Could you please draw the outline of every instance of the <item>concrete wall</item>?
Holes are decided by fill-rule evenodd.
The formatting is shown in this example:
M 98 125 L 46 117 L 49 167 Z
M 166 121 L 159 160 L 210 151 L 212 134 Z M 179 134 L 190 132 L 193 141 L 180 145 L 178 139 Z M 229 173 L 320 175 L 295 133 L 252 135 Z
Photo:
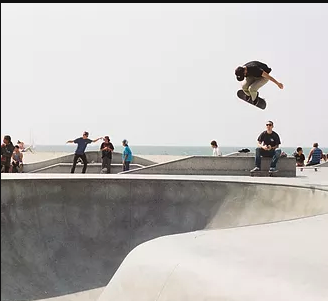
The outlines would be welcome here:
M 72 163 L 73 161 L 74 154 L 69 154 L 71 155 L 68 155 L 52 159 L 35 163 L 25 164 L 24 165 L 24 172 L 31 172 L 31 171 L 40 169 L 60 163 Z M 87 151 L 86 154 L 88 162 L 93 162 L 100 163 L 102 162 L 101 157 L 101 152 L 99 151 Z M 155 163 L 151 161 L 137 156 L 133 156 L 133 162 L 131 163 L 138 164 L 143 166 L 147 166 Z M 115 164 L 121 164 L 122 162 L 122 154 L 117 152 L 113 152 L 113 156 L 112 163 Z
M 68 175 L 49 178 L 44 175 L 30 174 L 7 174 L 1 178 L 1 262 L 2 278 L 1 301 L 35 300 L 79 292 L 105 286 L 111 278 L 127 254 L 136 246 L 151 239 L 166 235 L 181 233 L 204 229 L 214 229 L 285 220 L 328 213 L 328 191 L 320 189 L 256 183 L 242 183 L 218 180 L 205 181 L 188 178 L 164 179 L 117 176 L 113 178 L 98 176 L 87 178 L 80 175 Z M 91 300 L 81 298 L 76 300 Z
M 57 163 L 59 164 L 52 165 L 36 170 L 30 171 L 30 173 L 70 173 L 72 167 L 72 163 Z M 101 172 L 101 168 L 102 164 L 100 163 L 89 163 L 87 167 L 86 173 L 89 174 L 100 174 Z M 111 174 L 116 174 L 122 172 L 122 168 L 123 168 L 122 164 L 111 164 Z M 82 172 L 83 164 L 77 164 L 75 171 L 75 173 L 80 173 Z M 130 170 L 138 168 L 144 167 L 138 164 L 130 164 Z
M 222 156 L 226 157 L 230 157 L 232 156 L 235 157 L 254 157 L 255 155 L 255 153 L 253 152 L 244 153 L 236 152 L 232 152 L 234 153 L 230 153 Z
M 156 164 L 145 167 L 146 168 L 137 169 L 124 173 L 151 174 L 165 174 L 188 175 L 249 175 L 249 171 L 254 168 L 254 163 L 255 157 L 243 156 L 231 157 L 195 156 L 184 158 L 164 163 Z M 276 176 L 287 177 L 295 177 L 296 173 L 295 158 L 289 157 L 284 157 L 279 159 L 277 167 L 279 171 Z M 262 158 L 262 170 L 269 170 L 271 158 Z

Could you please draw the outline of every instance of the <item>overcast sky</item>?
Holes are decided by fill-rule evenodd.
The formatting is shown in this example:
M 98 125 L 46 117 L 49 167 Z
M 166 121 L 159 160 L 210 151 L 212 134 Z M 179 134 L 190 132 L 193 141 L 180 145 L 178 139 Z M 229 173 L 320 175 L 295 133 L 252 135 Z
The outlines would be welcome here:
M 255 145 L 259 133 L 265 129 L 266 120 L 273 120 L 283 146 L 296 146 L 311 147 L 314 142 L 327 147 L 328 109 L 328 42 L 327 38 L 328 18 L 328 4 L 1 4 L 1 135 L 10 134 L 15 141 L 19 139 L 29 143 L 31 134 L 35 144 L 64 144 L 67 140 L 79 137 L 85 129 L 89 132 L 92 139 L 108 134 L 116 145 L 124 138 L 128 139 L 131 145 L 174 145 L 207 146 L 212 139 L 216 139 L 221 146 Z M 251 60 L 258 60 L 268 64 L 272 69 L 271 75 L 284 84 L 282 91 L 271 81 L 260 90 L 260 95 L 266 99 L 267 107 L 264 111 L 250 105 L 237 98 L 236 93 L 240 86 L 234 75 L 235 68 Z

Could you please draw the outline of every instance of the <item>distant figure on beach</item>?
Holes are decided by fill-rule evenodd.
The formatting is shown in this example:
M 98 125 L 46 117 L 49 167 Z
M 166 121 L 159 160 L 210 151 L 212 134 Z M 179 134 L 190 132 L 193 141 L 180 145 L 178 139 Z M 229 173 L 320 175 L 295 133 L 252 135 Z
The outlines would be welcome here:
M 123 171 L 128 171 L 130 168 L 130 164 L 132 161 L 132 152 L 129 146 L 128 147 L 128 142 L 125 138 L 122 142 L 123 147 L 124 147 L 122 155 Z
M 85 152 L 87 145 L 93 142 L 97 142 L 98 140 L 102 139 L 102 137 L 92 140 L 88 138 L 89 134 L 86 130 L 84 133 L 83 131 L 83 136 L 74 140 L 69 140 L 65 143 L 76 143 L 77 145 L 77 149 L 76 149 L 73 161 L 73 165 L 71 169 L 71 173 L 74 173 L 75 171 L 76 166 L 78 158 L 81 158 L 83 162 L 84 166 L 83 165 L 82 173 L 85 173 L 87 168 L 87 160 Z
M 214 140 L 211 141 L 211 146 L 213 149 L 213 154 L 211 155 L 216 156 L 221 156 L 220 149 L 216 141 Z
M 11 158 L 14 150 L 14 146 L 9 135 L 5 135 L 3 139 L 3 143 L 1 146 L 1 174 L 2 172 L 6 173 L 9 173 L 11 164 Z
M 28 152 L 26 151 L 34 152 L 32 151 L 32 147 L 31 145 L 27 147 L 25 147 L 25 143 L 19 140 L 17 142 L 18 147 L 19 145 L 19 150 L 22 152 Z
M 323 159 L 324 158 L 322 150 L 318 147 L 318 143 L 314 143 L 312 148 L 308 156 L 308 158 L 306 166 L 308 166 L 320 164 L 321 159 Z
M 302 167 L 306 164 L 304 163 L 305 161 L 305 156 L 304 156 L 302 147 L 297 147 L 296 152 L 292 155 L 295 157 L 296 161 L 296 166 L 301 167 Z
M 256 148 L 255 163 L 255 167 L 250 172 L 261 171 L 261 156 L 273 158 L 272 159 L 270 166 L 269 172 L 273 172 L 276 171 L 276 166 L 282 151 L 278 148 L 281 143 L 279 135 L 273 130 L 273 122 L 269 120 L 266 124 L 266 130 L 261 133 L 258 138 L 258 147 Z
M 284 85 L 268 74 L 273 70 L 265 64 L 261 62 L 257 61 L 252 61 L 247 63 L 242 66 L 237 67 L 235 70 L 235 74 L 238 81 L 243 81 L 242 85 L 242 89 L 244 93 L 245 93 L 247 97 L 247 101 L 251 100 L 255 105 L 259 99 L 259 94 L 258 90 L 268 82 L 269 80 L 276 84 L 282 90 Z
M 23 154 L 20 150 L 18 145 L 15 145 L 14 150 L 12 156 L 12 172 L 15 173 L 21 173 L 23 170 Z
M 109 136 L 105 136 L 103 140 L 105 141 L 101 144 L 100 149 L 102 152 L 102 172 L 103 170 L 105 171 L 106 169 L 106 173 L 110 173 L 111 168 L 112 154 L 113 150 L 114 152 L 114 147 L 110 140 Z

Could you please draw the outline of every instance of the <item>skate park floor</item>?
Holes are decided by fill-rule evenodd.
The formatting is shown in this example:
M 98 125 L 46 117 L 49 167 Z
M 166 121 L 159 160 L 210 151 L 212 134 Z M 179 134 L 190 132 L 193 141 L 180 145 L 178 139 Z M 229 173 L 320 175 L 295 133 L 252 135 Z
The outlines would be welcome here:
M 238 176 L 189 176 L 143 175 L 19 174 L 1 174 L 1 201 L 2 205 L 1 224 L 2 243 L 1 260 L 2 265 L 1 274 L 1 301 L 22 300 L 55 300 L 59 301 L 88 300 L 97 300 L 128 254 L 137 247 L 154 239 L 168 240 L 172 234 L 172 242 L 177 240 L 176 236 L 189 237 L 194 231 L 234 229 L 234 242 L 238 241 L 238 232 L 242 238 L 244 228 L 260 228 L 279 223 L 279 233 L 284 233 L 284 223 L 288 229 L 294 220 L 295 226 L 304 229 L 302 239 L 289 249 L 296 251 L 315 237 L 322 242 L 320 253 L 309 247 L 300 257 L 305 267 L 314 261 L 322 268 L 317 270 L 319 274 L 313 278 L 316 295 L 312 295 L 312 300 L 319 300 L 327 291 L 325 285 L 317 279 L 327 279 L 327 261 L 328 247 L 322 222 L 315 223 L 312 218 L 320 218 L 326 222 L 328 210 L 328 168 L 322 168 L 317 172 L 310 170 L 298 171 L 296 178 L 273 178 Z M 206 249 L 210 242 L 210 238 L 202 243 L 202 254 L 206 260 Z M 278 244 L 282 241 L 272 227 L 272 241 Z M 291 280 L 294 272 L 307 273 L 300 268 L 296 267 L 290 271 Z M 288 247 L 279 253 L 284 258 L 289 258 Z M 120 300 L 124 300 L 123 295 L 115 295 Z M 265 229 L 270 237 L 271 227 Z M 166 244 L 163 248 L 173 249 Z

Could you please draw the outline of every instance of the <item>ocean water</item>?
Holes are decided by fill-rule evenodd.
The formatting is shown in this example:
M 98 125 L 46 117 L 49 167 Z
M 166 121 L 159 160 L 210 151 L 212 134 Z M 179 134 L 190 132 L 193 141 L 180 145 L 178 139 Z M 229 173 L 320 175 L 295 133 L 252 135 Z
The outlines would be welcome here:
M 134 155 L 175 155 L 179 156 L 188 155 L 212 155 L 212 148 L 209 146 L 139 146 L 129 145 Z M 36 145 L 34 148 L 35 152 L 74 152 L 76 148 L 76 144 L 71 144 L 69 145 Z M 241 149 L 246 148 L 250 149 L 250 151 L 254 152 L 256 147 L 240 146 L 221 146 L 220 149 L 223 155 L 231 153 L 236 152 Z M 288 156 L 293 154 L 297 147 L 280 147 Z M 86 151 L 99 150 L 100 146 L 100 143 L 96 143 L 87 147 Z M 114 146 L 116 152 L 122 152 L 123 148 L 122 146 Z M 312 148 L 303 148 L 303 153 L 307 156 L 311 149 Z M 328 148 L 321 148 L 325 154 L 328 153 Z

